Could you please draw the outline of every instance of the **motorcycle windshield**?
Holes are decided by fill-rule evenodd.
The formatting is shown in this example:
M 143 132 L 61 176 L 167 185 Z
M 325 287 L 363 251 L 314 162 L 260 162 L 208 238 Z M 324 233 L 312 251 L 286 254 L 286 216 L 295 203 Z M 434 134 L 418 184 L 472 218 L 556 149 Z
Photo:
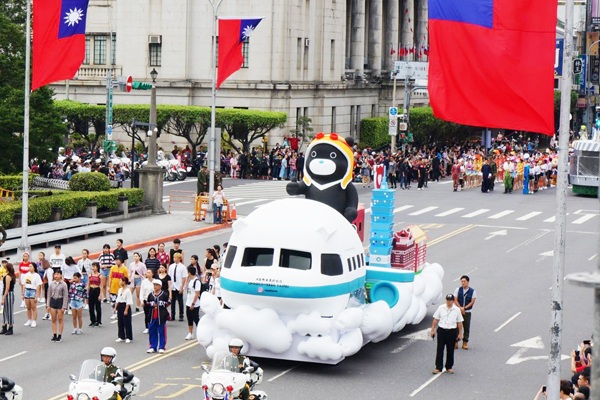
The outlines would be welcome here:
M 228 352 L 217 352 L 213 357 L 211 368 L 211 372 L 222 372 L 224 371 L 236 373 L 240 373 L 241 369 L 240 365 L 239 358 L 233 354 Z
M 83 362 L 80 370 L 79 379 L 77 380 L 95 380 L 99 382 L 103 382 L 106 370 L 105 364 L 97 360 L 87 360 Z

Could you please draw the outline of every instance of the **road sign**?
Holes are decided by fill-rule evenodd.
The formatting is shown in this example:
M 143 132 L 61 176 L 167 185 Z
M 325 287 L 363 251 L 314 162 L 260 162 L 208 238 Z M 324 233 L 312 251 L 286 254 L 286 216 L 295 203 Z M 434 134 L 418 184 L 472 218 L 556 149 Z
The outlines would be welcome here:
M 112 125 L 108 125 L 107 130 L 107 140 L 112 141 L 113 126 Z
M 388 133 L 390 136 L 394 136 L 397 134 L 397 130 L 398 122 L 397 118 L 395 116 L 390 118 L 389 119 L 389 128 Z
M 582 73 L 583 65 L 583 63 L 581 59 L 578 58 L 573 60 L 573 73 L 577 75 Z
M 399 125 L 399 126 L 400 131 L 404 131 L 403 132 L 408 130 L 408 123 L 404 122 L 401 122 Z
M 396 73 L 396 79 L 403 79 L 407 76 L 411 79 L 428 79 L 428 62 L 396 61 L 394 66 Z
M 556 39 L 555 50 L 555 58 L 554 65 L 555 77 L 559 77 L 562 76 L 563 51 L 564 43 L 564 39 Z
M 128 76 L 126 83 L 126 91 L 129 93 L 132 89 L 133 84 L 132 77 L 133 76 Z
M 108 115 L 108 124 L 111 125 L 112 125 L 113 121 L 113 89 L 111 86 L 109 89 L 109 96 Z
M 396 107 L 390 107 L 389 110 L 389 115 L 392 116 L 397 116 L 398 114 L 398 108 Z

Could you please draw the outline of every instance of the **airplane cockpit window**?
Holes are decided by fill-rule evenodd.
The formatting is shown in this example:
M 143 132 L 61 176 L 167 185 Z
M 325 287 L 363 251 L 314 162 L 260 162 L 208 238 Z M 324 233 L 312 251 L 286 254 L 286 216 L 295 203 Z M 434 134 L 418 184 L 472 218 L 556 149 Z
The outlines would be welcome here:
M 236 254 L 237 248 L 237 247 L 232 245 L 228 247 L 227 251 L 226 260 L 225 258 L 224 268 L 231 268 L 234 259 Z
M 272 266 L 273 262 L 274 249 L 270 248 L 245 248 L 244 253 L 241 266 L 243 267 L 266 266 Z
M 343 274 L 343 266 L 341 258 L 338 254 L 321 254 L 321 274 L 329 276 L 337 276 Z
M 307 252 L 298 251 L 294 250 L 282 249 L 280 254 L 279 267 L 286 268 L 302 270 L 310 270 L 312 262 L 311 253 Z

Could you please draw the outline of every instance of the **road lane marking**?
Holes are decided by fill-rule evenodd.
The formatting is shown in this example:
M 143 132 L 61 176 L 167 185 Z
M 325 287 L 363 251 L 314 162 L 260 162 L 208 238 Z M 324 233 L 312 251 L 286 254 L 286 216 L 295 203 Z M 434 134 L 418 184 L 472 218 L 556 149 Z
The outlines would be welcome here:
M 497 328 L 493 331 L 496 332 L 498 332 L 506 326 L 521 314 L 521 312 L 518 312 Z
M 585 215 L 572 222 L 574 224 L 582 224 L 587 221 L 595 217 L 597 215 L 592 214 L 588 214 L 586 215 Z
M 493 215 L 487 218 L 492 219 L 498 219 L 515 212 L 514 210 L 506 210 L 499 213 Z
M 540 238 L 550 232 L 552 232 L 550 230 L 546 230 L 544 231 L 530 239 L 524 242 L 523 242 L 516 246 L 506 251 L 509 253 L 518 248 L 524 245 L 527 245 Z
M 165 399 L 173 399 L 178 397 L 183 394 L 196 388 L 201 388 L 202 386 L 203 385 L 193 384 L 183 384 L 184 388 L 170 395 L 166 396 L 156 396 L 156 398 Z
M 543 222 L 547 222 L 551 223 L 555 222 L 556 217 L 554 216 L 553 216 L 549 218 L 543 221 Z
M 416 395 L 424 389 L 430 384 L 437 379 L 442 375 L 442 373 L 438 373 L 428 380 L 422 385 L 414 391 L 408 396 L 413 397 Z
M 464 208 L 454 208 L 436 215 L 434 216 L 438 217 L 442 217 L 447 216 L 460 211 L 464 210 Z
M 277 379 L 290 372 L 299 366 L 299 364 L 298 364 L 280 373 L 272 378 L 268 380 L 268 382 L 272 382 Z
M 172 351 L 161 354 L 157 358 L 149 360 L 148 362 L 139 365 L 133 368 L 126 367 L 126 369 L 131 372 L 134 372 L 141 369 L 153 364 L 157 362 L 165 359 L 196 346 L 200 343 L 194 342 L 185 347 L 183 347 L 175 351 Z
M 468 275 L 476 271 L 477 270 L 479 269 L 477 268 L 476 268 L 462 275 Z M 457 278 L 453 281 L 455 282 L 459 281 L 462 277 L 462 276 Z
M 411 208 L 415 206 L 411 205 L 406 205 L 394 209 L 394 213 L 398 213 L 400 212 Z
M 136 316 L 145 313 L 142 311 L 138 312 L 137 312 L 131 315 L 132 318 Z M 114 320 L 113 321 L 112 319 L 111 324 L 114 324 L 118 322 L 118 319 Z
M 240 203 L 237 203 L 236 206 L 240 206 L 248 204 L 258 203 L 259 202 L 266 201 L 269 199 L 254 199 L 256 200 L 252 200 Z
M 13 315 L 15 315 L 27 312 L 27 309 L 24 309 L 13 313 Z M 40 304 L 35 307 L 37 308 L 46 307 L 46 306 L 45 302 L 44 304 Z
M 415 216 L 423 214 L 436 209 L 439 207 L 434 206 L 430 206 L 418 211 L 414 212 L 408 215 L 413 216 Z
M 489 211 L 491 210 L 487 209 L 480 209 L 478 210 L 473 212 L 462 216 L 464 218 L 471 218 L 480 215 Z
M 171 383 L 154 383 L 155 387 L 144 393 L 140 395 L 140 397 L 144 397 L 156 392 L 166 387 L 171 386 L 176 386 L 179 384 Z
M 8 357 L 1 359 L 0 358 L 0 363 L 14 358 L 18 357 L 27 353 L 27 351 L 23 351 L 21 352 Z
M 163 187 L 168 186 L 170 186 L 187 182 L 196 182 L 197 180 L 197 178 L 186 178 L 186 179 L 182 181 L 178 181 L 166 183 L 163 184 Z
M 530 219 L 538 215 L 542 214 L 542 212 L 532 212 L 530 213 L 529 213 L 516 219 L 518 221 L 525 221 Z
M 433 240 L 429 242 L 428 242 L 427 246 L 430 247 L 445 240 L 474 228 L 477 225 L 468 225 L 464 227 L 456 230 Z
M 590 261 L 594 259 L 597 255 L 597 253 L 595 254 L 589 258 L 588 257 L 588 261 Z

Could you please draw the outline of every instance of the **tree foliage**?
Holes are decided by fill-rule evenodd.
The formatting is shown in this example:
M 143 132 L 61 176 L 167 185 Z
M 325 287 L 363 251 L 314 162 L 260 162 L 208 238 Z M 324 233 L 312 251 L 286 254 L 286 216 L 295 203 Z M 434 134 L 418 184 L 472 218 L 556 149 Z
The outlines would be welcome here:
M 211 110 L 205 107 L 183 106 L 161 106 L 161 111 L 168 115 L 169 117 L 165 126 L 165 132 L 183 138 L 187 140 L 192 150 L 192 156 L 195 157 L 197 148 L 204 140 L 210 125 L 211 115 Z
M 378 117 L 374 118 L 366 118 L 361 120 L 360 133 L 360 144 L 364 149 L 365 147 L 378 148 L 387 144 L 390 142 L 389 129 L 388 130 L 389 120 L 387 117 Z
M 237 109 L 218 109 L 216 115 L 216 125 L 226 131 L 229 135 L 227 143 L 239 153 L 249 151 L 251 143 L 258 139 L 265 137 L 267 133 L 273 129 L 283 127 L 287 119 L 287 113 L 279 112 Z
M 477 136 L 481 130 L 481 128 L 457 124 L 439 119 L 434 116 L 431 107 L 419 107 L 410 109 L 409 124 L 409 131 L 413 133 L 415 146 L 421 146 L 426 145 L 430 147 L 438 145 L 449 145 L 463 142 Z
M 68 128 L 74 138 L 83 140 L 88 148 L 91 150 L 98 148 L 99 141 L 104 138 L 105 122 L 105 106 L 90 104 L 85 104 L 73 101 L 55 101 L 54 106 L 58 113 L 66 119 L 68 124 Z M 90 128 L 94 128 L 92 133 Z

